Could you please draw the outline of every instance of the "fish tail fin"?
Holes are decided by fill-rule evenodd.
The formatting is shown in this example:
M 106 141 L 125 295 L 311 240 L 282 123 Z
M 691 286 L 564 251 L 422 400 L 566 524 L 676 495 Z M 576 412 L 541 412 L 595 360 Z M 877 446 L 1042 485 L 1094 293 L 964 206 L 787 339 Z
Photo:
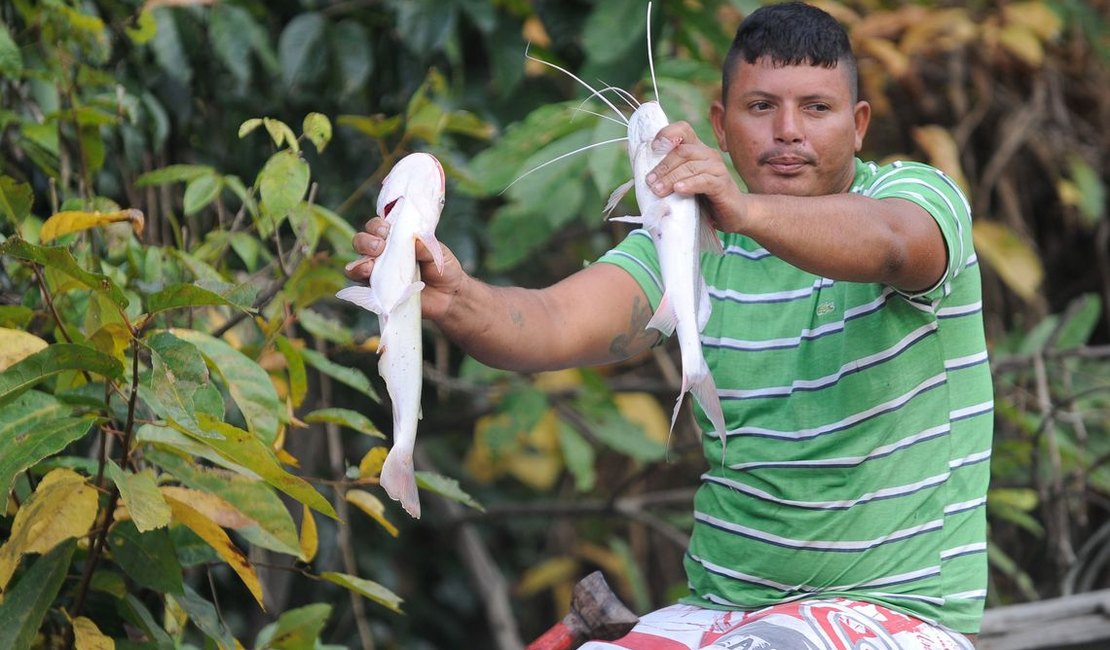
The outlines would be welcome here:
M 671 304 L 668 293 L 664 291 L 664 294 L 657 309 L 645 328 L 654 328 L 663 333 L 664 335 L 669 336 L 673 333 L 677 324 L 677 315 Z
M 419 519 L 421 514 L 421 509 L 411 454 L 405 454 L 393 449 L 387 456 L 382 468 L 380 476 L 380 485 L 392 499 L 399 501 L 405 511 L 414 518 Z
M 721 440 L 722 446 L 722 464 L 724 460 L 724 449 L 727 443 L 727 432 L 718 392 L 712 374 L 704 366 L 700 371 L 691 376 L 683 375 L 683 391 L 689 390 L 712 424 L 715 432 Z
M 376 314 L 382 314 L 385 310 L 378 297 L 376 292 L 369 286 L 351 286 L 340 290 L 336 295 L 337 298 L 350 302 Z

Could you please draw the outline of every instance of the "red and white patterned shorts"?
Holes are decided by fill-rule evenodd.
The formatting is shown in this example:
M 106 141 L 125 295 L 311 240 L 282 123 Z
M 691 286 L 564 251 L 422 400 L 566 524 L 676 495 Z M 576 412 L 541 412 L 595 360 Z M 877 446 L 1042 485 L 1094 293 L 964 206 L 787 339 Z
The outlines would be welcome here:
M 629 634 L 617 641 L 585 643 L 581 650 L 851 650 L 973 650 L 974 646 L 964 635 L 872 603 L 836 598 L 796 601 L 749 612 L 712 610 L 688 605 L 672 605 L 645 615 Z

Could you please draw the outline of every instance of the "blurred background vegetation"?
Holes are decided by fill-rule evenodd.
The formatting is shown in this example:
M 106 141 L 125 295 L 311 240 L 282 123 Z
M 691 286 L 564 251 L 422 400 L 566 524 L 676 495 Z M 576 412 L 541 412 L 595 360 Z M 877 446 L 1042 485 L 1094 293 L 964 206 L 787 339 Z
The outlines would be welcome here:
M 425 517 L 412 521 L 375 486 L 390 423 L 374 354 L 376 319 L 336 300 L 353 233 L 371 216 L 380 180 L 398 158 L 417 149 L 435 154 L 448 172 L 448 194 L 438 233 L 471 272 L 491 282 L 542 287 L 596 258 L 627 231 L 600 218 L 605 197 L 630 174 L 622 145 L 609 145 L 550 165 L 503 190 L 523 172 L 581 146 L 621 136 L 620 128 L 579 106 L 588 93 L 567 76 L 525 58 L 525 50 L 589 80 L 648 97 L 645 1 L 445 0 L 5 0 L 0 7 L 0 355 L 0 455 L 13 489 L 0 525 L 0 596 L 0 623 L 23 601 L 34 625 L 15 640 L 53 648 L 68 639 L 114 638 L 117 647 L 316 647 L 409 648 L 520 647 L 563 615 L 574 581 L 600 567 L 634 611 L 646 612 L 684 593 L 681 557 L 691 521 L 690 502 L 703 462 L 689 415 L 666 437 L 679 370 L 668 346 L 615 366 L 527 376 L 495 371 L 466 358 L 432 329 L 426 330 L 426 385 L 417 459 L 425 489 Z M 972 200 L 997 401 L 990 512 L 991 606 L 1110 587 L 1110 217 L 1107 213 L 1107 166 L 1110 161 L 1110 5 L 1104 0 L 1041 0 L 956 3 L 848 0 L 817 2 L 847 26 L 860 59 L 862 93 L 876 113 L 862 158 L 927 160 L 960 181 Z M 737 24 L 758 0 L 657 0 L 651 24 L 659 96 L 671 119 L 687 119 L 711 142 L 706 115 L 719 85 L 719 67 Z M 179 509 L 148 533 L 137 514 L 139 476 L 161 485 L 223 495 L 223 515 L 250 507 L 204 477 L 249 476 L 285 501 L 293 540 L 280 544 L 257 512 L 250 526 L 207 514 L 247 556 L 248 571 L 227 568 L 234 553 L 218 543 Z M 19 515 L 60 467 L 77 471 L 76 484 L 94 485 L 95 521 L 60 536 L 77 544 L 15 547 L 25 534 Z M 205 448 L 222 425 L 259 437 L 288 474 L 302 479 L 333 506 L 341 525 L 310 495 L 242 469 L 245 457 Z M 49 451 L 26 451 L 27 409 L 22 395 L 86 423 Z M 127 548 L 153 554 L 153 534 L 167 527 L 180 579 L 155 581 L 127 561 Z M 60 585 L 49 593 L 15 598 L 50 559 Z M 69 342 L 119 362 L 65 361 Z M 188 427 L 171 397 L 212 416 Z M 131 301 L 114 311 L 102 276 Z M 268 397 L 235 393 L 239 378 Z M 260 424 L 259 406 L 277 411 L 276 421 Z M 29 370 L 28 356 L 50 362 Z

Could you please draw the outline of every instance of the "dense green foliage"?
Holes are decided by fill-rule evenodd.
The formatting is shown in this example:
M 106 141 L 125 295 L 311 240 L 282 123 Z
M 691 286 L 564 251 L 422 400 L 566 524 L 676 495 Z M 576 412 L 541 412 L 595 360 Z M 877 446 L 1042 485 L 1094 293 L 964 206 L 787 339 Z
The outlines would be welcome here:
M 431 330 L 418 462 L 427 515 L 414 523 L 376 487 L 390 421 L 374 366 L 375 318 L 335 301 L 353 234 L 371 213 L 379 181 L 398 157 L 418 149 L 437 155 L 450 179 L 439 235 L 471 271 L 490 281 L 539 286 L 569 273 L 617 242 L 625 231 L 601 221 L 603 200 L 629 173 L 622 146 L 603 146 L 520 175 L 573 149 L 622 135 L 596 100 L 577 112 L 588 92 L 567 76 L 524 55 L 554 62 L 589 82 L 649 96 L 644 1 L 440 0 L 341 2 L 15 0 L 0 4 L 0 479 L 9 501 L 0 528 L 0 647 L 160 647 L 515 647 L 560 617 L 575 579 L 599 566 L 637 612 L 666 603 L 685 587 L 680 568 L 692 489 L 703 464 L 688 420 L 667 440 L 675 364 L 665 348 L 612 368 L 523 376 L 480 367 Z M 1110 378 L 1103 356 L 1110 296 L 1106 165 L 1110 142 L 1110 44 L 1098 3 L 1050 0 L 954 9 L 876 0 L 823 4 L 848 26 L 861 60 L 862 91 L 877 112 L 863 156 L 927 159 L 963 181 L 974 204 L 998 403 L 991 499 L 992 605 L 1110 584 L 1110 424 L 1104 416 Z M 651 31 L 659 96 L 671 119 L 687 119 L 711 142 L 705 119 L 732 31 L 755 1 L 657 1 Z

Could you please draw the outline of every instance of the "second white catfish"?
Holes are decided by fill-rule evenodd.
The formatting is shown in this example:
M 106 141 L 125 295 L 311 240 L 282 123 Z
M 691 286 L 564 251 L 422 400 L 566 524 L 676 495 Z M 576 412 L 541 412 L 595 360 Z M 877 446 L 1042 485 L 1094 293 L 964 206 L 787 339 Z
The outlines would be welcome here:
M 378 314 L 380 329 L 378 370 L 385 382 L 392 406 L 393 424 L 393 445 L 383 465 L 380 483 L 390 497 L 398 501 L 411 516 L 420 518 L 420 506 L 412 458 L 418 420 L 421 416 L 422 367 L 423 363 L 420 290 L 424 287 L 415 256 L 415 242 L 420 241 L 431 253 L 438 269 L 443 269 L 443 252 L 434 234 L 445 200 L 445 180 L 442 167 L 435 157 L 426 153 L 412 153 L 401 159 L 385 178 L 377 203 L 377 214 L 385 219 L 390 227 L 384 250 L 376 260 L 371 273 L 369 286 L 346 287 L 336 296 Z

